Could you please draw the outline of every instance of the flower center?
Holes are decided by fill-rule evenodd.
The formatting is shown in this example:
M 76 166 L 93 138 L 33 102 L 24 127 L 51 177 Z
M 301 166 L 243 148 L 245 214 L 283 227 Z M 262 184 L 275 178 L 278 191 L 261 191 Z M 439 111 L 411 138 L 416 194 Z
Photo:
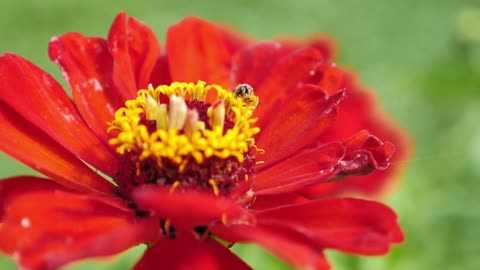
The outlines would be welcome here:
M 128 198 L 133 188 L 140 185 L 151 184 L 170 186 L 171 190 L 184 188 L 211 189 L 215 195 L 227 195 L 235 188 L 253 177 L 255 161 L 254 154 L 257 150 L 253 136 L 261 130 L 252 126 L 256 119 L 251 117 L 258 103 L 258 97 L 254 95 L 252 88 L 245 84 L 239 85 L 234 93 L 216 85 L 208 85 L 200 80 L 197 84 L 175 82 L 170 85 L 162 85 L 155 88 L 150 84 L 147 89 L 138 90 L 136 99 L 126 101 L 125 106 L 117 110 L 108 130 L 112 135 L 109 144 L 116 146 L 116 150 L 120 155 L 120 169 L 113 179 L 119 186 L 120 194 Z

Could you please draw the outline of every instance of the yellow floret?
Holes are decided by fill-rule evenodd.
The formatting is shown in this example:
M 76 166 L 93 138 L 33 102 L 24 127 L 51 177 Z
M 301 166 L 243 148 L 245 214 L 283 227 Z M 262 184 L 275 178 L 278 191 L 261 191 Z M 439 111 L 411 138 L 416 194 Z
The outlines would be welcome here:
M 194 159 L 198 164 L 211 157 L 216 157 L 224 159 L 234 156 L 239 162 L 243 162 L 245 154 L 251 146 L 255 148 L 253 136 L 260 132 L 260 128 L 251 126 L 257 120 L 252 117 L 255 106 L 238 97 L 233 93 L 217 85 L 209 85 L 199 80 L 197 83 L 185 83 L 175 82 L 169 85 L 162 85 L 155 88 L 150 84 L 147 89 L 138 90 L 136 99 L 126 101 L 125 106 L 115 111 L 115 118 L 110 124 L 108 132 L 116 132 L 114 137 L 108 142 L 116 147 L 116 151 L 120 154 L 136 150 L 142 160 L 153 156 L 159 160 L 166 158 L 178 164 L 183 164 L 188 160 Z M 210 91 L 214 92 L 224 108 L 211 117 L 218 117 L 222 113 L 235 124 L 231 129 L 223 130 L 223 124 L 216 124 L 210 129 L 205 129 L 205 123 L 197 122 L 193 132 L 182 132 L 176 128 L 167 128 L 165 121 L 168 121 L 165 108 L 166 104 L 158 103 L 162 94 L 170 98 L 174 95 L 181 97 L 185 100 L 197 100 L 205 103 L 207 95 Z M 150 133 L 145 125 L 140 124 L 142 114 L 146 114 L 149 119 L 153 118 L 158 119 L 157 130 Z M 258 96 L 251 97 L 258 103 Z M 214 123 L 219 123 L 214 118 Z

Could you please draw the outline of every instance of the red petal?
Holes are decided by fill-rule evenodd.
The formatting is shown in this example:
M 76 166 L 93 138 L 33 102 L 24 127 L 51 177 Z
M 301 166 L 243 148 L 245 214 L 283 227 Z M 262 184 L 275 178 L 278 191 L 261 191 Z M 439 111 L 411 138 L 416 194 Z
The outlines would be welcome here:
M 261 104 L 257 110 L 258 115 L 265 115 L 264 113 L 272 110 L 272 106 L 278 109 L 278 101 L 286 97 L 291 89 L 297 88 L 300 83 L 307 82 L 311 76 L 311 71 L 315 71 L 320 65 L 321 67 L 324 60 L 320 52 L 312 48 L 305 48 L 296 51 L 280 59 L 272 68 L 262 83 L 256 87 L 255 92 L 260 98 L 260 102 Z
M 387 253 L 391 244 L 403 242 L 404 237 L 402 231 L 397 221 L 396 214 L 389 208 L 384 205 L 371 201 L 346 198 L 348 199 L 334 199 L 322 200 L 304 204 L 283 207 L 270 210 L 257 214 L 257 224 L 261 224 L 298 232 L 304 235 L 318 246 L 324 248 L 333 248 L 348 252 L 369 255 L 375 255 Z
M 255 43 L 253 39 L 227 25 L 221 25 L 221 31 L 228 53 L 233 56 L 234 55 L 239 51 L 246 47 L 247 45 L 251 43 Z
M 231 77 L 232 75 L 232 86 L 234 87 L 239 84 L 244 83 L 248 83 L 255 89 L 266 79 L 272 68 L 281 57 L 281 48 L 280 44 L 276 42 L 268 41 L 257 43 L 243 51 L 233 59 Z
M 172 82 L 168 63 L 168 59 L 166 55 L 161 55 L 157 60 L 155 65 L 152 71 L 150 82 L 154 87 L 161 85 L 168 85 Z
M 39 129 L 21 117 L 5 104 L 0 107 L 0 125 L 3 130 L 0 134 L 0 149 L 7 154 L 44 174 L 60 184 L 71 188 L 83 190 L 95 190 L 108 193 L 113 193 L 114 189 L 113 185 L 88 167 L 80 160 Z
M 49 55 L 51 60 L 59 65 L 62 70 L 63 75 L 69 86 L 72 92 L 73 98 L 76 106 L 89 126 L 105 143 L 108 142 L 109 137 L 106 131 L 108 127 L 107 123 L 113 120 L 115 110 L 122 106 L 127 97 L 118 92 L 113 82 L 112 78 L 113 60 L 109 52 L 106 41 L 100 38 L 88 38 L 78 33 L 68 33 L 52 39 L 49 44 Z
M 257 124 L 263 131 L 256 138 L 257 145 L 266 151 L 262 157 L 268 163 L 284 157 L 289 156 L 303 147 L 319 142 L 319 138 L 335 119 L 337 112 L 337 106 L 344 96 L 344 91 L 341 91 L 329 97 L 317 86 L 307 84 L 291 90 L 285 98 L 280 101 L 268 111 L 264 111 L 263 117 L 260 117 Z
M 293 37 L 279 39 L 279 42 L 285 50 L 292 51 L 296 49 L 308 46 L 319 50 L 322 54 L 326 61 L 330 62 L 335 60 L 336 56 L 337 50 L 335 42 L 331 37 L 320 34 L 305 40 L 301 40 L 297 38 L 291 38 Z
M 342 145 L 337 143 L 320 146 L 313 146 L 291 154 L 291 156 L 277 163 L 268 164 L 260 169 L 256 176 L 253 189 L 257 195 L 262 195 L 284 193 L 299 190 L 313 184 L 326 181 L 332 175 L 335 166 L 343 155 L 344 149 Z
M 352 74 L 344 71 L 344 76 L 340 86 L 347 88 L 347 97 L 339 106 L 339 111 L 336 122 L 322 135 L 322 140 L 329 141 L 333 140 L 338 141 L 344 141 L 350 138 L 354 134 L 364 129 L 382 140 L 390 141 L 395 147 L 395 154 L 387 161 L 390 163 L 407 160 L 410 155 L 411 149 L 411 143 L 406 133 L 398 127 L 395 124 L 377 105 L 373 95 L 363 90 Z M 387 170 L 379 171 L 375 171 L 368 175 L 364 176 L 346 178 L 341 181 L 333 183 L 319 185 L 313 189 L 309 188 L 309 196 L 316 197 L 337 194 L 345 194 L 360 193 L 371 196 L 376 195 L 395 184 L 395 176 L 405 167 L 397 165 Z M 388 154 L 392 148 L 389 143 L 385 143 L 383 151 Z M 385 163 L 382 167 L 386 167 Z
M 40 129 L 67 149 L 89 164 L 109 175 L 113 175 L 116 170 L 116 158 L 89 129 L 60 85 L 49 75 L 28 61 L 14 54 L 7 53 L 0 57 L 0 89 L 2 89 L 1 101 L 7 104 L 23 117 Z
M 286 193 L 284 194 L 264 195 L 255 197 L 254 203 L 248 208 L 251 210 L 258 211 L 287 206 L 288 205 L 292 205 L 304 203 L 311 201 L 300 195 L 293 193 Z
M 0 180 L 0 223 L 3 222 L 4 211 L 7 207 L 6 203 L 15 198 L 22 195 L 23 193 L 32 192 L 55 189 L 62 190 L 68 190 L 54 182 L 47 179 L 37 177 L 27 176 L 20 176 Z
M 113 197 L 102 197 L 72 193 L 56 189 L 45 189 L 17 194 L 6 203 L 4 221 L 0 229 L 0 247 L 2 251 L 14 258 L 22 268 L 41 270 L 46 269 L 55 269 L 65 264 L 82 258 L 112 255 L 139 244 L 154 241 L 158 236 L 158 220 L 137 217 L 132 209 L 127 208 L 121 199 Z
M 160 48 L 156 37 L 153 31 L 146 25 L 132 17 L 127 17 L 126 13 L 122 12 L 115 19 L 111 27 L 108 37 L 108 42 L 109 48 L 114 60 L 114 69 L 113 78 L 117 86 L 125 92 L 130 94 L 130 98 L 134 97 L 138 89 L 146 88 L 150 81 L 151 73 L 160 54 Z
M 142 258 L 133 269 L 136 270 L 150 270 L 157 269 L 161 266 L 162 269 L 186 270 L 195 269 L 222 270 L 226 269 L 239 270 L 251 269 L 248 265 L 227 249 L 216 241 L 210 238 L 203 240 L 195 239 L 192 234 L 186 233 L 177 235 L 175 239 L 171 239 L 163 238 L 152 247 L 148 249 Z
M 317 248 L 302 235 L 270 228 L 261 225 L 254 227 L 241 225 L 229 226 L 231 227 L 219 226 L 212 228 L 214 233 L 222 239 L 233 242 L 252 242 L 258 244 L 289 264 L 296 269 L 305 269 L 326 270 L 331 269 L 323 253 L 323 249 Z
M 389 142 L 384 143 L 374 136 L 370 135 L 369 131 L 363 130 L 358 133 L 344 143 L 346 150 L 345 155 L 339 163 L 337 167 L 339 171 L 337 175 L 339 177 L 344 177 L 348 175 L 358 175 L 370 173 L 374 169 L 382 170 L 388 167 L 390 158 L 393 154 L 395 147 Z
M 167 34 L 167 39 L 166 46 L 172 81 L 196 82 L 198 80 L 202 80 L 210 84 L 218 84 L 224 87 L 229 87 L 229 72 L 231 65 L 231 56 L 223 34 L 220 28 L 213 24 L 194 17 L 189 17 L 170 27 Z
M 254 222 L 248 212 L 236 204 L 231 200 L 221 197 L 216 197 L 212 194 L 195 191 L 188 191 L 180 190 L 172 192 L 162 187 L 144 186 L 134 190 L 132 197 L 134 202 L 140 209 L 151 210 L 158 216 L 165 219 L 170 219 L 174 227 L 179 227 L 185 229 L 191 229 L 200 225 L 208 225 L 214 222 L 222 221 L 227 224 L 239 222 L 248 223 Z

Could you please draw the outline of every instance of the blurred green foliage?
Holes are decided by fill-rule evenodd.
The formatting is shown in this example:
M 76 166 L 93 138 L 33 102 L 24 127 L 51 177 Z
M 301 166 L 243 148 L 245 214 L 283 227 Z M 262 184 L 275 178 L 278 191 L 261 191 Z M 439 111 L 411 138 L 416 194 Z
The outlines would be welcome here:
M 380 258 L 361 258 L 328 252 L 336 269 L 420 269 L 473 270 L 480 269 L 478 257 L 480 234 L 480 127 L 478 119 L 480 115 L 480 4 L 474 1 L 458 0 L 445 1 L 435 0 L 416 1 L 352 0 L 344 1 L 322 0 L 287 1 L 244 0 L 234 1 L 118 1 L 114 2 L 87 0 L 74 2 L 46 0 L 14 1 L 0 0 L 0 52 L 13 51 L 29 59 L 61 80 L 59 69 L 47 60 L 47 43 L 51 36 L 70 31 L 77 31 L 90 35 L 105 36 L 117 11 L 124 10 L 150 25 L 162 41 L 167 27 L 187 15 L 197 15 L 216 22 L 224 22 L 263 40 L 284 34 L 304 36 L 314 32 L 323 32 L 335 37 L 339 46 L 339 63 L 353 68 L 358 71 L 365 85 L 375 90 L 384 108 L 411 132 L 416 142 L 416 155 L 410 159 L 393 165 L 407 167 L 402 186 L 387 202 L 398 212 L 407 235 L 407 243 L 393 249 L 389 256 Z M 240 244 L 233 249 L 256 269 L 290 269 L 284 264 L 258 248 Z M 138 247 L 121 256 L 99 261 L 92 260 L 74 265 L 66 269 L 128 269 L 141 254 L 142 248 Z M 0 177 L 35 172 L 2 155 L 0 159 Z M 11 261 L 0 257 L 0 269 L 16 269 Z

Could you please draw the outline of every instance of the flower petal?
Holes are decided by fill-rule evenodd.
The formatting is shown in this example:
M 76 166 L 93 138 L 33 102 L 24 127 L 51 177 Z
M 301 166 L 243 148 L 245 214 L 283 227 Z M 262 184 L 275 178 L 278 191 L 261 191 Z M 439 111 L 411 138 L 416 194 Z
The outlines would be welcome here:
M 391 209 L 384 205 L 372 201 L 348 198 L 340 199 L 333 199 L 321 200 L 308 203 L 283 207 L 265 211 L 256 214 L 257 224 L 292 230 L 303 234 L 318 246 L 324 248 L 333 248 L 347 252 L 368 255 L 378 255 L 387 253 L 391 244 L 401 243 L 404 239 L 402 231 L 398 223 L 396 215 Z
M 381 110 L 379 110 L 373 95 L 365 91 L 351 72 L 342 71 L 344 74 L 340 86 L 347 89 L 347 98 L 339 104 L 339 111 L 336 122 L 323 134 L 322 140 L 329 141 L 333 140 L 338 141 L 346 141 L 361 130 L 367 130 L 377 138 L 391 142 L 395 147 L 395 154 L 387 160 L 390 163 L 407 160 L 411 151 L 411 141 L 407 134 L 402 130 Z M 404 166 L 397 165 L 387 170 L 375 170 L 371 173 L 364 176 L 350 177 L 337 182 L 319 185 L 308 189 L 308 196 L 318 198 L 326 195 L 330 196 L 334 194 L 357 194 L 359 193 L 370 196 L 376 196 L 380 195 L 396 184 L 395 177 L 399 172 L 403 170 Z M 383 150 L 388 154 L 391 150 L 390 143 L 385 142 L 383 146 L 388 148 Z M 380 167 L 387 167 L 385 164 Z
M 332 143 L 325 145 L 308 147 L 297 152 L 291 153 L 291 156 L 276 163 L 270 164 L 260 169 L 256 176 L 253 188 L 254 192 L 258 195 L 265 195 L 292 192 L 302 189 L 306 186 L 325 181 L 331 177 L 335 167 L 338 162 L 342 157 L 344 153 L 344 147 L 339 143 Z
M 158 220 L 137 217 L 133 210 L 126 207 L 121 199 L 113 197 L 102 197 L 68 192 L 55 188 L 46 188 L 16 193 L 16 197 L 10 196 L 4 207 L 4 217 L 0 232 L 0 249 L 17 261 L 22 268 L 39 270 L 48 269 L 55 269 L 65 264 L 82 258 L 112 255 L 138 244 L 153 241 L 158 237 Z
M 212 194 L 196 191 L 179 190 L 172 192 L 165 188 L 153 186 L 145 186 L 135 189 L 132 196 L 133 201 L 139 208 L 152 211 L 158 216 L 165 219 L 170 219 L 174 227 L 179 227 L 185 229 L 191 229 L 202 224 L 206 226 L 214 222 L 221 221 L 228 224 L 241 222 L 246 223 L 252 223 L 251 216 L 248 212 L 231 200 L 223 197 L 216 197 Z
M 172 82 L 168 63 L 168 59 L 167 55 L 163 55 L 159 56 L 156 62 L 151 74 L 150 83 L 155 87 L 161 85 L 168 85 Z
M 337 105 L 344 97 L 344 91 L 340 91 L 329 97 L 327 97 L 322 89 L 314 85 L 307 84 L 296 88 L 289 92 L 283 100 L 277 102 L 277 106 L 271 107 L 271 111 L 265 111 L 265 115 L 271 115 L 271 117 L 263 117 L 258 120 L 257 125 L 262 129 L 261 133 L 257 135 L 256 142 L 266 153 L 261 157 L 266 160 L 267 164 L 289 156 L 296 151 L 307 145 L 319 142 L 329 142 L 318 140 L 324 132 L 334 121 L 337 113 Z
M 108 127 L 107 122 L 112 121 L 116 109 L 123 105 L 123 101 L 126 100 L 127 96 L 122 96 L 122 93 L 117 91 L 112 78 L 113 60 L 108 50 L 107 44 L 105 40 L 100 38 L 89 38 L 77 33 L 68 33 L 66 34 L 52 38 L 49 44 L 49 55 L 51 60 L 59 65 L 62 70 L 63 76 L 71 89 L 74 101 L 77 108 L 88 125 L 105 143 L 108 142 L 109 137 L 106 131 Z
M 248 46 L 248 44 L 254 43 L 254 39 L 235 29 L 228 25 L 220 25 L 220 30 L 224 40 L 225 45 L 229 54 L 233 56 L 239 51 Z
M 299 204 L 309 202 L 310 200 L 300 195 L 293 193 L 281 193 L 283 194 L 264 195 L 256 196 L 254 202 L 249 207 L 250 210 L 259 211 L 266 210 L 274 208 L 283 207 L 289 205 Z
M 187 17 L 177 24 L 170 27 L 167 34 L 166 46 L 172 81 L 196 82 L 197 80 L 201 80 L 211 84 L 217 84 L 225 87 L 229 87 L 229 71 L 231 67 L 231 57 L 229 49 L 225 41 L 225 37 L 220 28 L 213 24 L 195 17 Z
M 287 55 L 275 63 L 263 82 L 256 87 L 255 92 L 260 98 L 261 105 L 257 109 L 257 113 L 260 115 L 266 115 L 263 113 L 272 111 L 272 107 L 278 109 L 278 101 L 284 99 L 291 90 L 298 87 L 299 84 L 309 82 L 311 75 L 311 71 L 314 71 L 322 65 L 324 60 L 320 52 L 313 48 L 302 48 Z
M 243 50 L 243 51 L 233 58 L 232 69 L 231 73 L 232 79 L 232 86 L 234 87 L 239 84 L 246 83 L 250 85 L 255 89 L 267 78 L 272 68 L 282 56 L 281 53 L 281 47 L 279 43 L 271 41 L 263 41 L 255 44 Z
M 162 269 L 169 269 L 182 270 L 197 269 L 220 270 L 226 269 L 239 270 L 243 270 L 252 269 L 226 248 L 213 239 L 209 238 L 202 240 L 196 239 L 190 232 L 177 235 L 175 239 L 163 238 L 153 246 L 149 248 L 139 262 L 135 265 L 134 270 L 145 270 L 158 269 L 160 265 Z
M 113 78 L 116 85 L 126 93 L 129 93 L 129 98 L 133 98 L 138 89 L 146 88 L 150 82 L 151 73 L 160 54 L 160 47 L 153 31 L 146 25 L 132 17 L 127 17 L 126 13 L 122 12 L 115 19 L 108 35 L 108 43 L 110 51 L 114 60 Z
M 323 253 L 323 249 L 315 247 L 311 242 L 302 235 L 291 231 L 280 230 L 261 225 L 255 227 L 242 225 L 236 225 L 227 227 L 218 225 L 212 229 L 215 234 L 222 239 L 232 242 L 241 242 L 256 243 L 269 251 L 296 269 L 305 269 L 326 270 L 331 269 Z
M 279 39 L 279 43 L 288 51 L 292 51 L 299 48 L 303 47 L 307 47 L 307 46 L 315 48 L 321 52 L 326 61 L 331 62 L 336 58 L 337 48 L 335 42 L 331 37 L 320 34 L 318 35 L 314 35 L 309 38 L 304 40 L 292 37 L 284 38 Z
M 0 125 L 3 130 L 0 134 L 0 149 L 5 153 L 51 178 L 56 182 L 64 186 L 80 190 L 89 190 L 110 193 L 114 193 L 114 186 L 109 182 L 87 166 L 80 160 L 39 129 L 21 117 L 7 105 L 3 104 L 0 108 Z
M 7 104 L 23 117 L 80 158 L 108 175 L 113 175 L 116 170 L 116 158 L 95 135 L 91 132 L 62 88 L 52 77 L 28 61 L 14 54 L 6 53 L 0 57 L 0 89 L 2 89 L 1 101 Z
M 67 190 L 66 188 L 48 179 L 30 176 L 20 176 L 16 177 L 13 177 L 0 180 L 0 223 L 3 222 L 4 212 L 6 208 L 6 203 L 17 196 L 21 196 L 21 194 L 34 191 L 51 190 L 49 189 Z
M 375 169 L 382 170 L 388 167 L 390 158 L 393 154 L 395 149 L 394 145 L 388 142 L 383 142 L 365 130 L 358 133 L 344 143 L 346 150 L 345 155 L 339 163 L 337 167 L 339 171 L 337 174 L 338 177 L 344 177 L 350 175 L 358 175 L 367 174 Z

